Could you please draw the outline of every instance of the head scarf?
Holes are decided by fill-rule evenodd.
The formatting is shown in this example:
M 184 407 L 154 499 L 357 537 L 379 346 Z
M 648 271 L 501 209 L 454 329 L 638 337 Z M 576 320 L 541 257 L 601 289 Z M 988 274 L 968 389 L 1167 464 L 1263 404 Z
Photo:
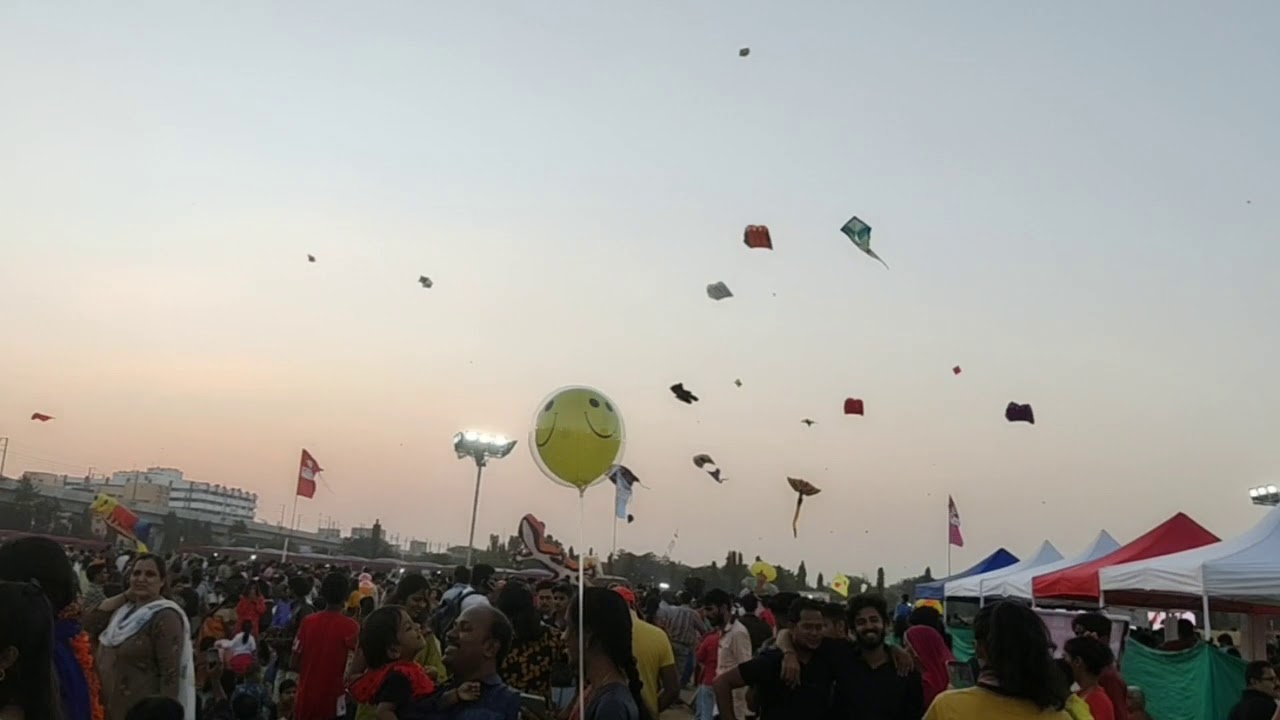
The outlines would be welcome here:
M 929 707 L 935 697 L 947 689 L 949 682 L 947 663 L 955 661 L 953 654 L 946 646 L 942 636 L 933 628 L 922 624 L 908 628 L 905 639 L 918 658 L 921 671 L 924 696 L 924 707 Z

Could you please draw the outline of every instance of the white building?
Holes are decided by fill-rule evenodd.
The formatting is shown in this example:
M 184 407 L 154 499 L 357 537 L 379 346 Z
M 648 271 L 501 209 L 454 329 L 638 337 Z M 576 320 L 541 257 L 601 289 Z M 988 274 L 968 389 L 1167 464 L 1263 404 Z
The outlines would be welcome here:
M 256 515 L 257 495 L 237 488 L 203 482 L 185 480 L 180 469 L 152 467 L 145 470 L 116 471 L 104 484 L 111 488 L 122 488 L 128 485 L 160 485 L 168 488 L 168 503 L 170 508 L 188 510 L 213 517 L 233 521 L 238 519 L 247 522 L 252 521 Z

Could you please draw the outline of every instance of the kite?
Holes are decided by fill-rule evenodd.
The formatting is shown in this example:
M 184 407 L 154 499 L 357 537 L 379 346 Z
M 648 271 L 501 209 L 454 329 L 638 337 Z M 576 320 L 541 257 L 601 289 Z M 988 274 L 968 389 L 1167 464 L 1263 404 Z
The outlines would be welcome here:
M 842 226 L 841 230 L 858 248 L 871 257 L 879 261 L 887 268 L 887 264 L 871 249 L 871 227 L 857 217 L 854 216 Z
M 698 454 L 693 457 L 693 464 L 708 474 L 714 480 L 718 483 L 723 483 L 729 479 L 721 476 L 721 470 L 712 458 L 706 454 Z
M 1035 425 L 1034 413 L 1030 404 L 1019 404 L 1011 401 L 1006 408 L 1005 416 L 1007 421 L 1012 422 L 1024 422 Z
M 307 259 L 309 263 L 314 263 L 316 262 L 316 258 L 314 255 L 308 254 Z
M 788 477 L 787 481 L 792 490 L 798 492 L 798 497 L 794 516 L 793 517 L 793 537 L 798 537 L 798 520 L 802 504 L 806 496 L 814 496 L 822 491 L 804 479 Z
M 52 416 L 42 413 L 36 412 L 31 415 L 30 419 L 33 421 L 47 422 L 55 418 Z
M 433 281 L 426 276 L 420 276 L 418 281 L 424 289 L 429 289 L 433 287 Z
M 141 519 L 132 511 L 120 504 L 118 500 L 105 494 L 99 493 L 89 507 L 90 512 L 98 516 L 104 524 L 122 537 L 135 543 L 139 552 L 147 552 L 147 543 L 150 539 L 151 523 Z
M 744 231 L 744 243 L 748 248 L 757 249 L 773 249 L 771 238 L 767 226 L 761 225 L 747 225 Z
M 831 590 L 843 597 L 847 597 L 850 583 L 849 578 L 843 574 L 837 574 L 832 580 L 830 586 Z
M 717 301 L 733 297 L 734 295 L 725 283 L 721 282 L 717 282 L 707 285 L 706 291 L 710 299 Z
M 817 422 L 809 418 L 804 418 L 801 422 L 807 426 L 811 427 Z
M 744 47 L 739 50 L 739 57 L 745 57 L 749 56 L 750 52 L 750 47 Z
M 862 399 L 848 398 L 844 401 L 844 413 L 847 415 L 855 415 L 864 416 L 864 403 Z
M 962 373 L 962 368 L 958 365 L 953 367 L 952 371 L 954 375 L 958 375 Z
M 735 379 L 734 383 L 736 387 L 742 387 L 743 383 L 740 379 Z
M 670 387 L 671 392 L 675 395 L 676 399 L 687 404 L 691 404 L 698 401 L 698 397 L 688 390 L 685 389 L 682 383 L 678 383 Z

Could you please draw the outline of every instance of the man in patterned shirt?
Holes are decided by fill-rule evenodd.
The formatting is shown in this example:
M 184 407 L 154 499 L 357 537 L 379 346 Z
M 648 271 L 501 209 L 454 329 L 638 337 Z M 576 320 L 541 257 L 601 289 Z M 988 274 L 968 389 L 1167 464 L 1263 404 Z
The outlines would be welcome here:
M 708 626 L 697 611 L 689 606 L 691 598 L 688 592 L 681 592 L 675 596 L 668 591 L 665 605 L 659 609 L 656 618 L 657 623 L 667 634 L 671 642 L 682 687 L 688 686 L 692 678 L 693 666 L 693 654 L 699 642 L 708 631 Z

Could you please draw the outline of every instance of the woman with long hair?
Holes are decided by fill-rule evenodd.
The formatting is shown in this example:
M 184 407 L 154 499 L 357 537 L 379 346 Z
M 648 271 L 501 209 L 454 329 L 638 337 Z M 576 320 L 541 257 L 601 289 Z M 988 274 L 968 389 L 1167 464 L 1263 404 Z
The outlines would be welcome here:
M 519 582 L 508 582 L 497 595 L 496 607 L 508 617 L 514 629 L 512 646 L 500 665 L 499 674 L 508 686 L 520 692 L 543 697 L 551 702 L 552 687 L 551 678 L 554 664 L 568 660 L 563 635 L 544 624 L 533 593 L 527 585 Z
M 641 697 L 642 684 L 632 649 L 632 618 L 627 602 L 618 593 L 602 588 L 587 588 L 582 591 L 582 623 L 579 627 L 579 608 L 575 602 L 566 607 L 565 618 L 566 623 L 565 638 L 571 660 L 575 663 L 582 662 L 585 674 L 584 702 L 586 715 L 578 720 L 652 720 Z
M 933 627 L 926 625 L 917 625 L 906 629 L 904 636 L 906 647 L 914 659 L 917 667 L 921 670 L 923 691 L 923 705 L 926 709 L 939 694 L 947 690 L 950 680 L 947 664 L 955 661 L 955 657 L 947 647 L 941 635 Z
M 0 631 L 0 720 L 40 720 L 62 718 L 53 661 L 54 633 L 54 615 L 49 601 L 39 586 L 24 582 L 0 582 Z
M 985 720 L 992 717 L 1007 720 L 1071 720 L 1064 708 L 1069 692 L 1052 660 L 1048 631 L 1039 617 L 1028 607 L 1013 602 L 1002 601 L 981 607 L 973 625 L 976 654 L 981 670 L 976 687 L 947 691 L 938 695 L 925 714 L 926 720 Z
M 166 597 L 167 570 L 161 557 L 144 552 L 135 558 L 127 574 L 129 585 L 124 593 L 107 599 L 87 617 L 86 626 L 99 633 L 98 669 L 101 677 L 108 720 L 124 720 L 130 708 L 142 698 L 154 696 L 168 697 L 182 704 L 188 720 L 194 720 L 196 709 L 193 656 L 187 617 L 182 608 Z
M 430 620 L 434 607 L 431 598 L 429 581 L 420 573 L 414 572 L 405 574 L 396 585 L 386 604 L 402 606 L 410 616 L 420 625 L 425 641 L 425 646 L 414 659 L 421 666 L 435 672 L 436 680 L 440 682 L 447 680 L 447 672 L 444 665 L 440 639 L 432 632 Z
M 103 711 L 99 678 L 95 666 L 90 638 L 81 625 L 82 613 L 73 565 L 62 547 L 48 538 L 29 536 L 0 545 L 0 581 L 34 582 L 42 589 L 54 613 L 53 667 L 65 720 L 103 720 Z

